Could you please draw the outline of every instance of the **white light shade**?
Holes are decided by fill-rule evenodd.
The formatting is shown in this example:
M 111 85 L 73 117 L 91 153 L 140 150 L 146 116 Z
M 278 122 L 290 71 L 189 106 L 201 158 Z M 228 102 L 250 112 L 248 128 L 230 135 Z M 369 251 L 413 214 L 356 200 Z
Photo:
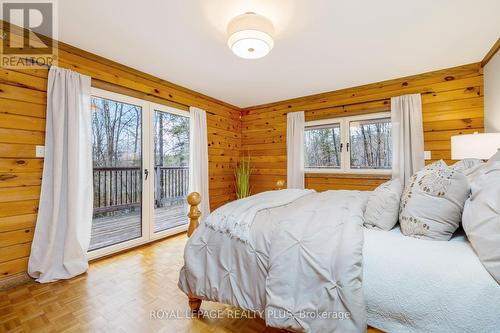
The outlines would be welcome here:
M 228 47 L 238 56 L 247 59 L 255 59 L 263 57 L 268 54 L 274 45 L 272 35 L 274 31 L 272 23 L 264 17 L 253 13 L 246 13 L 236 17 L 229 23 L 228 30 Z
M 451 136 L 451 146 L 452 154 L 451 158 L 454 160 L 459 160 L 467 158 L 474 158 L 486 160 L 494 155 L 500 147 L 500 133 L 476 133 L 474 134 Z

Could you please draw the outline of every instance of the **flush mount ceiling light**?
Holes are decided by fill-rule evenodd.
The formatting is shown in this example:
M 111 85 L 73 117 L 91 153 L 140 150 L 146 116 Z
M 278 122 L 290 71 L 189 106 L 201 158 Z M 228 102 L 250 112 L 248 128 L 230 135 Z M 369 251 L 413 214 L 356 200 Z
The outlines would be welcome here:
M 273 39 L 272 37 L 274 30 L 272 23 L 266 18 L 253 12 L 248 12 L 244 14 L 236 17 L 228 24 L 228 47 L 238 56 L 247 59 L 255 59 L 263 57 L 268 54 L 274 45 Z

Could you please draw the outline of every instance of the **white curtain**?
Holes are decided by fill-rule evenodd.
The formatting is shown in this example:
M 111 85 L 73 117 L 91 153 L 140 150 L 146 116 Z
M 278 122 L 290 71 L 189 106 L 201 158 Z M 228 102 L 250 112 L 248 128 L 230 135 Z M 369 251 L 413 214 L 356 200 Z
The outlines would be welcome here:
M 305 118 L 304 111 L 292 112 L 287 114 L 287 188 L 300 189 L 304 189 L 304 138 Z
M 92 135 L 90 101 L 91 79 L 87 76 L 52 66 L 48 78 L 45 154 L 39 209 L 27 273 L 41 283 L 70 278 L 88 270 L 87 252 L 90 240 L 93 204 L 92 157 Z
M 392 144 L 393 142 L 393 154 L 392 163 L 393 173 L 392 178 L 400 180 L 405 186 L 409 178 L 416 172 L 424 167 L 424 144 L 422 114 L 421 94 L 414 94 L 395 97 L 391 98 Z
M 205 111 L 195 107 L 190 107 L 190 152 L 189 175 L 189 192 L 198 192 L 201 196 L 201 203 L 199 208 L 202 214 L 201 218 L 204 219 L 210 214 L 209 193 L 208 158 L 207 120 Z

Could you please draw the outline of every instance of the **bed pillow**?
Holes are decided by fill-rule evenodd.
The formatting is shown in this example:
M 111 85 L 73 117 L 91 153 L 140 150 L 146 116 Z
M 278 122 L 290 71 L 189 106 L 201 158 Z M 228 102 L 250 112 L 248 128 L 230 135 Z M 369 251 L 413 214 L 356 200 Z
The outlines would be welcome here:
M 471 244 L 483 265 L 500 285 L 500 160 L 491 159 L 475 178 L 471 185 L 471 196 L 467 201 L 465 205 L 462 222 L 464 229 Z
M 402 186 L 399 180 L 395 179 L 384 183 L 377 187 L 369 196 L 364 216 L 365 221 L 364 225 L 369 228 L 384 230 L 391 230 L 396 224 L 398 220 L 400 199 L 401 199 Z
M 402 233 L 407 236 L 418 238 L 433 240 L 449 240 L 458 227 L 461 221 L 463 209 L 470 192 L 470 185 L 465 175 L 447 166 L 445 162 L 441 160 L 426 167 L 412 176 L 409 181 L 405 189 L 401 199 L 399 217 Z
M 500 149 L 498 149 L 498 150 L 488 161 L 489 163 L 498 162 L 500 161 Z
M 464 159 L 457 162 L 450 167 L 453 168 L 453 169 L 462 173 L 468 177 L 472 175 L 477 171 L 484 166 L 485 163 L 482 160 L 478 159 L 474 159 L 470 158 L 472 159 Z

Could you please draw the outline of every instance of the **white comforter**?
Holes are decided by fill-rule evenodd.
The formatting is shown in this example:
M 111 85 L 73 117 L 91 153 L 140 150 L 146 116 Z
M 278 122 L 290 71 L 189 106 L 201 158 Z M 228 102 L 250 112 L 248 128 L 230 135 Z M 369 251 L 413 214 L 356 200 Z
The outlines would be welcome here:
M 208 300 L 231 304 L 246 309 L 257 311 L 263 316 L 269 326 L 307 332 L 362 332 L 366 330 L 366 314 L 361 283 L 362 276 L 363 212 L 366 194 L 358 191 L 330 191 L 321 193 L 312 193 L 281 207 L 261 210 L 256 216 L 251 229 L 249 241 L 244 242 L 228 233 L 215 230 L 203 223 L 193 234 L 186 245 L 185 254 L 185 265 L 181 270 L 179 286 L 184 292 Z
M 250 234 L 250 230 L 255 219 L 257 213 L 265 209 L 269 209 L 289 204 L 302 197 L 315 191 L 312 190 L 293 189 L 285 189 L 287 190 L 270 191 L 264 192 L 242 199 L 233 201 L 219 208 L 210 214 L 204 222 L 206 226 L 217 231 L 224 232 L 245 242 L 249 240 Z
M 449 333 L 460 332 L 489 333 L 500 332 L 500 287 L 482 265 L 470 244 L 463 235 L 455 236 L 449 241 L 423 240 L 404 236 L 397 228 L 389 232 L 365 229 L 365 240 L 363 252 L 363 269 L 364 275 L 363 286 L 368 314 L 368 324 L 387 332 L 400 332 L 404 333 L 431 332 Z

